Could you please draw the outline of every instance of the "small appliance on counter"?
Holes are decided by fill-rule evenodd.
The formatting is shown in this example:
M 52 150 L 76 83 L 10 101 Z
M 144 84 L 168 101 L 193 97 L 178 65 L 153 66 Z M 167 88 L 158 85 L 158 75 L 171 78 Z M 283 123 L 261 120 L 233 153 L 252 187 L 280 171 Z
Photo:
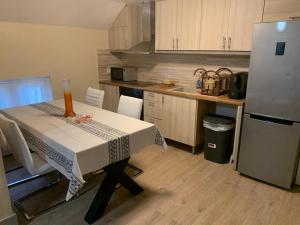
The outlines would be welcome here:
M 137 68 L 135 67 L 111 67 L 111 80 L 124 81 L 136 81 L 137 79 Z
M 241 73 L 236 73 L 229 77 L 229 87 L 228 96 L 232 99 L 244 99 L 246 96 L 247 83 L 248 77 L 248 73 L 246 72 L 239 72 Z
M 233 73 L 230 69 L 226 68 L 221 68 L 216 71 L 210 70 L 206 70 L 202 68 L 200 68 L 196 70 L 195 69 L 194 76 L 199 75 L 199 78 L 197 82 L 196 87 L 201 90 L 201 94 L 206 95 L 218 96 L 224 94 L 228 93 L 229 83 L 229 78 Z

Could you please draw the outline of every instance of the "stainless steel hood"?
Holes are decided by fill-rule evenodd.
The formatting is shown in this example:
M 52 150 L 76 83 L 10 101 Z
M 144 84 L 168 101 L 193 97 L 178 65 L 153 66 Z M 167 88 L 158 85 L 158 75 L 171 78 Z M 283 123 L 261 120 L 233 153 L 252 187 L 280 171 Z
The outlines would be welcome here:
M 150 54 L 155 52 L 155 46 L 154 41 L 143 41 L 143 42 L 137 45 L 126 51 L 124 51 L 124 53 L 129 54 Z
M 127 50 L 121 51 L 117 51 L 122 53 L 131 54 L 150 54 L 155 52 L 155 2 L 153 1 L 148 1 L 150 2 L 145 2 L 141 3 L 142 12 L 141 21 L 143 37 L 143 41 L 140 43 Z

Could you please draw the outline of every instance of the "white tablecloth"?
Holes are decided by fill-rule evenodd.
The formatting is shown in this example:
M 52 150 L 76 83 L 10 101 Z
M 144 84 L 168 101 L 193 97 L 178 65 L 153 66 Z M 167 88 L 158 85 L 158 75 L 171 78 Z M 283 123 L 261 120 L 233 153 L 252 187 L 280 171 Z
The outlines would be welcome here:
M 69 189 L 66 198 L 67 201 L 74 196 L 85 183 L 82 175 L 95 171 L 113 163 L 129 157 L 135 152 L 146 146 L 156 143 L 166 147 L 165 141 L 156 127 L 152 124 L 122 115 L 74 101 L 74 111 L 78 114 L 93 114 L 92 121 L 85 123 L 79 123 L 71 122 L 63 117 L 64 109 L 64 101 L 61 99 L 51 102 L 9 109 L 3 111 L 4 114 L 17 122 L 29 146 L 33 151 L 37 151 L 48 163 L 59 171 L 70 180 Z

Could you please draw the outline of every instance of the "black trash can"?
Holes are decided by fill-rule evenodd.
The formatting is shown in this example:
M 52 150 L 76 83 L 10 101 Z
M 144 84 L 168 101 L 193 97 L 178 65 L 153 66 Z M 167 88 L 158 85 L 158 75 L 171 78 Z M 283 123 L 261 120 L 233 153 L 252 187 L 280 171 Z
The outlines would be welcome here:
M 222 164 L 229 162 L 232 152 L 232 137 L 235 120 L 234 118 L 223 116 L 211 114 L 204 117 L 203 125 L 205 129 L 204 131 L 205 141 L 204 155 L 207 160 Z

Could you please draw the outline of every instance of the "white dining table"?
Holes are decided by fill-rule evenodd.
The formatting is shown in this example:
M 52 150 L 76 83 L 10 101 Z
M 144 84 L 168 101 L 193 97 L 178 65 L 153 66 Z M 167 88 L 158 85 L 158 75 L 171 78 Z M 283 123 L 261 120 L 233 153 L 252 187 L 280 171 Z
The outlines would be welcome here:
M 74 110 L 77 115 L 82 115 L 87 114 L 92 115 L 92 120 L 87 122 L 80 123 L 63 117 L 64 111 L 64 100 L 60 99 L 53 101 L 3 110 L 1 113 L 16 121 L 20 128 L 30 149 L 35 151 L 53 167 L 70 180 L 68 192 L 66 196 L 67 201 L 71 199 L 82 187 L 85 182 L 82 176 L 106 167 L 108 175 L 110 171 L 123 170 L 110 174 L 120 176 L 131 155 L 137 151 L 151 144 L 158 144 L 166 148 L 166 144 L 161 134 L 155 125 L 139 120 L 82 103 L 81 102 L 73 101 Z M 143 190 L 127 176 L 121 181 L 112 179 L 106 183 L 121 183 L 128 189 L 133 192 L 139 192 Z M 95 218 L 91 218 L 88 223 L 94 222 Z M 106 207 L 107 203 L 103 203 L 101 208 Z M 102 191 L 103 196 L 106 190 Z

